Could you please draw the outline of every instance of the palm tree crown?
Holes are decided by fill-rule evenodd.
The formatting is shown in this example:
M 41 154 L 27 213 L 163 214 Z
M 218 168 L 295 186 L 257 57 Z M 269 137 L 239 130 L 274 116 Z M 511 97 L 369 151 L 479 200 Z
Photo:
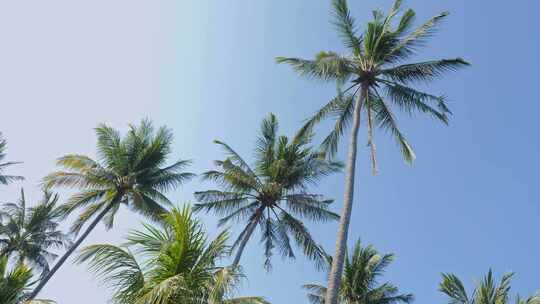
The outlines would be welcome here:
M 394 259 L 394 254 L 388 254 L 382 255 L 372 246 L 363 247 L 358 240 L 354 247 L 351 255 L 346 255 L 344 267 L 343 276 L 339 293 L 339 303 L 344 304 L 387 304 L 410 303 L 413 299 L 412 294 L 400 294 L 397 286 L 387 282 L 380 284 L 378 281 L 379 277 L 384 274 L 385 269 Z M 325 302 L 326 287 L 316 284 L 307 284 L 302 287 L 309 291 L 308 296 L 309 301 L 314 304 L 321 304 Z M 328 270 L 330 269 L 331 261 L 329 257 Z
M 496 284 L 491 268 L 485 277 L 479 282 L 477 284 L 470 295 L 468 295 L 463 283 L 455 274 L 442 274 L 442 280 L 439 286 L 439 290 L 446 295 L 447 295 L 451 304 L 507 304 L 510 300 L 510 284 L 513 273 L 507 273 L 503 275 L 498 285 L 497 282 Z M 518 295 L 515 300 L 515 304 L 540 304 L 540 294 L 534 294 L 526 298 L 523 298 Z
M 3 172 L 6 168 L 15 164 L 17 164 L 20 162 L 3 162 L 6 156 L 7 142 L 3 137 L 1 131 L 0 134 L 0 184 L 6 185 L 14 181 L 21 180 L 25 179 L 21 176 L 7 175 L 3 174 Z
M 256 226 L 260 226 L 266 259 L 265 266 L 270 267 L 270 259 L 275 246 L 284 257 L 295 258 L 291 243 L 291 237 L 307 256 L 319 262 L 323 262 L 324 256 L 322 249 L 315 242 L 305 226 L 298 217 L 320 222 L 338 219 L 337 215 L 327 209 L 332 201 L 318 194 L 310 194 L 307 190 L 307 185 L 316 183 L 320 178 L 340 170 L 342 166 L 339 162 L 328 161 L 309 146 L 311 136 L 308 131 L 289 140 L 286 136 L 278 136 L 278 123 L 275 115 L 271 114 L 263 121 L 255 152 L 255 163 L 253 168 L 225 142 L 214 141 L 225 149 L 228 158 L 214 162 L 219 169 L 210 171 L 203 174 L 204 179 L 219 183 L 223 189 L 198 192 L 194 193 L 200 203 L 195 205 L 195 210 L 200 211 L 212 212 L 222 217 L 218 224 L 223 225 L 243 220 L 246 224 L 233 246 L 238 249 L 233 265 L 238 264 L 244 248 Z
M 66 252 L 31 294 L 30 299 L 34 298 L 59 268 L 92 231 L 100 221 L 104 221 L 106 228 L 111 228 L 120 206 L 124 205 L 136 212 L 157 221 L 161 220 L 167 206 L 172 205 L 164 193 L 177 187 L 195 175 L 183 171 L 190 162 L 183 159 L 166 166 L 166 163 L 171 153 L 172 139 L 172 132 L 164 127 L 155 130 L 150 121 L 144 119 L 139 126 L 130 126 L 129 130 L 123 138 L 117 130 L 102 124 L 96 129 L 98 160 L 94 160 L 87 156 L 74 154 L 64 156 L 58 160 L 57 164 L 66 170 L 51 173 L 43 180 L 46 187 L 66 186 L 80 190 L 70 198 L 65 205 L 65 210 L 70 213 L 79 208 L 84 208 L 72 226 L 72 232 L 78 233 L 84 225 L 92 219 L 86 229 Z
M 263 304 L 268 303 L 259 297 L 229 298 L 241 275 L 227 268 L 217 266 L 218 260 L 230 254 L 230 248 L 226 244 L 228 237 L 227 232 L 222 232 L 213 241 L 208 241 L 206 234 L 200 222 L 192 216 L 188 207 L 181 209 L 174 209 L 167 214 L 161 228 L 145 225 L 143 230 L 131 232 L 128 236 L 128 242 L 121 247 L 105 244 L 92 245 L 83 249 L 78 260 L 89 264 L 89 268 L 113 289 L 113 303 L 140 304 L 199 303 L 210 304 L 228 303 Z
M 416 155 L 398 127 L 392 107 L 410 114 L 417 112 L 428 114 L 443 122 L 448 124 L 448 117 L 451 113 L 446 104 L 444 96 L 434 95 L 414 89 L 412 85 L 429 83 L 449 72 L 468 65 L 466 61 L 460 58 L 435 60 L 412 63 L 403 63 L 414 55 L 436 31 L 438 24 L 449 14 L 445 12 L 430 19 L 417 28 L 413 28 L 416 13 L 411 9 L 405 10 L 398 22 L 393 22 L 401 8 L 401 0 L 396 0 L 386 16 L 380 10 L 373 11 L 373 20 L 368 23 L 363 33 L 359 35 L 354 19 L 350 13 L 346 0 L 332 0 L 334 23 L 348 52 L 343 55 L 330 51 L 320 52 L 313 61 L 297 58 L 277 57 L 278 63 L 288 63 L 303 76 L 328 81 L 337 81 L 341 88 L 347 87 L 339 92 L 338 96 L 323 107 L 309 120 L 304 128 L 310 128 L 325 118 L 334 117 L 336 121 L 334 128 L 323 142 L 324 149 L 332 155 L 336 152 L 339 140 L 351 121 L 355 107 L 360 107 L 367 117 L 368 144 L 371 148 L 373 171 L 377 170 L 375 145 L 373 139 L 373 130 L 376 125 L 391 132 L 398 142 L 405 160 L 412 163 Z
M 114 203 L 104 218 L 104 222 L 107 228 L 112 228 L 116 214 L 122 204 L 145 216 L 158 220 L 165 211 L 164 205 L 171 206 L 170 202 L 164 193 L 191 179 L 195 175 L 182 171 L 191 161 L 179 160 L 168 166 L 164 166 L 171 152 L 172 138 L 172 132 L 168 129 L 163 127 L 155 131 L 150 121 L 144 119 L 139 126 L 131 126 L 126 136 L 123 139 L 118 131 L 103 124 L 96 128 L 98 154 L 99 162 L 86 156 L 74 154 L 64 156 L 58 160 L 57 164 L 67 170 L 55 172 L 45 177 L 44 182 L 47 187 L 65 186 L 80 189 L 80 192 L 72 196 L 66 205 L 67 212 L 71 212 L 79 208 L 85 208 L 72 227 L 72 231 L 77 233 L 87 221 L 104 209 Z
M 44 191 L 42 201 L 34 207 L 27 207 L 24 191 L 21 189 L 21 196 L 17 203 L 5 203 L 1 205 L 2 209 L 0 213 L 0 256 L 5 256 L 9 258 L 13 258 L 20 263 L 23 262 L 28 262 L 41 271 L 44 276 L 49 270 L 49 262 L 58 256 L 49 250 L 61 248 L 70 245 L 69 237 L 59 229 L 60 222 L 65 218 L 65 213 L 62 208 L 58 205 L 58 195 Z

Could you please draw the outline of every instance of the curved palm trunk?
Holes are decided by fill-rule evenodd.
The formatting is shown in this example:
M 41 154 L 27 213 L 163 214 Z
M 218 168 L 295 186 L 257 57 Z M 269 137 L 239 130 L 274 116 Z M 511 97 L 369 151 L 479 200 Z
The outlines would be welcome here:
M 91 223 L 84 232 L 77 240 L 64 254 L 55 264 L 53 268 L 40 280 L 38 285 L 32 292 L 26 300 L 33 300 L 39 293 L 52 277 L 71 255 L 86 238 L 103 218 L 113 207 L 116 203 L 117 204 L 123 195 L 116 195 L 109 205 L 99 213 L 99 214 Z
M 350 137 L 345 180 L 344 198 L 336 242 L 336 249 L 333 260 L 328 282 L 328 287 L 324 304 L 337 304 L 343 268 L 344 258 L 347 247 L 347 239 L 350 220 L 352 209 L 354 190 L 355 172 L 357 149 L 357 142 L 358 132 L 360 125 L 360 116 L 362 103 L 367 93 L 367 88 L 363 83 L 361 91 L 357 98 L 353 116 L 353 120 L 352 131 Z
M 237 250 L 237 252 L 233 261 L 231 265 L 232 269 L 238 266 L 242 255 L 246 245 L 254 231 L 256 226 L 257 226 L 258 220 L 262 211 L 260 208 L 256 213 L 253 219 L 249 224 L 248 228 L 247 228 L 245 237 L 241 241 Z

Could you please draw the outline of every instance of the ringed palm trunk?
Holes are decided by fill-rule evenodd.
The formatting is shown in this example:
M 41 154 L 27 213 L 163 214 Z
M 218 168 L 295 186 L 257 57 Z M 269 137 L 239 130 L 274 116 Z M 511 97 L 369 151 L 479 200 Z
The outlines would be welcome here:
M 324 304 L 337 304 L 342 275 L 345 254 L 347 247 L 347 240 L 353 201 L 354 191 L 355 172 L 357 149 L 358 132 L 360 125 L 360 117 L 362 104 L 367 94 L 367 86 L 362 84 L 361 92 L 357 96 L 356 103 L 353 114 L 353 123 L 349 143 L 345 181 L 344 198 L 342 210 L 336 241 L 336 248 L 329 276 L 327 293 Z
M 109 211 L 119 202 L 123 195 L 122 193 L 118 193 L 113 199 L 98 215 L 91 223 L 84 232 L 77 240 L 64 254 L 55 264 L 53 268 L 40 280 L 38 285 L 31 293 L 26 300 L 33 300 L 39 293 L 52 277 L 71 255 L 86 238 Z
M 246 235 L 245 236 L 240 243 L 236 254 L 234 259 L 231 265 L 232 268 L 236 268 L 239 264 L 242 255 L 246 245 L 254 231 L 257 225 L 260 215 L 261 214 L 263 210 L 262 209 L 258 209 L 252 221 L 250 222 L 248 227 L 246 231 Z

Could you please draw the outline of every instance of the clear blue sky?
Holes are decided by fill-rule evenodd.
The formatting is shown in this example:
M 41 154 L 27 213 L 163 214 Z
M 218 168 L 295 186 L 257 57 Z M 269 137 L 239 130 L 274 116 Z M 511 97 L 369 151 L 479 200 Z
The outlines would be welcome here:
M 299 79 L 288 67 L 275 65 L 273 58 L 280 55 L 310 57 L 320 50 L 343 50 L 329 22 L 329 1 L 246 1 L 161 1 L 105 0 L 84 1 L 56 0 L 3 2 L 0 11 L 0 73 L 2 113 L 0 128 L 8 138 L 10 159 L 25 161 L 15 169 L 29 179 L 23 184 L 33 199 L 38 197 L 36 185 L 42 177 L 53 169 L 54 159 L 66 153 L 95 154 L 93 128 L 101 121 L 122 129 L 146 116 L 175 130 L 175 155 L 195 160 L 192 170 L 198 173 L 210 168 L 212 160 L 222 156 L 211 140 L 218 138 L 226 141 L 242 154 L 250 156 L 259 122 L 268 111 L 278 115 L 284 133 L 291 134 L 305 118 L 332 96 L 336 87 Z M 360 237 L 384 252 L 396 252 L 397 258 L 385 278 L 399 285 L 403 291 L 416 294 L 417 303 L 445 303 L 445 299 L 436 291 L 441 272 L 456 272 L 469 286 L 492 266 L 498 275 L 506 271 L 515 271 L 514 290 L 525 296 L 540 288 L 536 272 L 539 268 L 537 232 L 540 218 L 537 188 L 540 150 L 536 113 L 540 110 L 536 95 L 539 46 L 536 15 L 540 5 L 537 1 L 499 1 L 409 0 L 404 5 L 416 8 L 420 21 L 444 10 L 452 12 L 438 35 L 418 59 L 463 56 L 474 65 L 435 84 L 427 89 L 448 95 L 454 115 L 450 127 L 443 127 L 428 118 L 412 119 L 402 116 L 401 124 L 417 152 L 418 160 L 412 168 L 404 165 L 392 140 L 382 134 L 377 134 L 381 172 L 377 178 L 369 175 L 367 148 L 361 146 L 356 196 L 350 235 L 351 242 Z M 243 260 L 249 278 L 241 293 L 266 296 L 274 303 L 307 303 L 299 285 L 324 279 L 302 256 L 294 263 L 275 260 L 273 273 L 264 274 L 260 247 L 253 241 Z M 41 295 L 66 303 L 96 304 L 105 302 L 109 293 L 81 266 L 66 265 Z M 140 218 L 123 211 L 115 229 L 106 233 L 101 226 L 86 242 L 120 242 L 128 229 L 139 227 Z M 349 0 L 359 24 L 367 20 L 373 8 L 389 8 L 391 0 Z M 342 174 L 326 179 L 317 190 L 336 199 L 335 209 L 339 211 L 342 194 Z M 333 252 L 336 224 L 310 226 L 317 239 Z M 192 201 L 192 191 L 205 188 L 196 181 L 170 195 L 178 203 Z M 0 189 L 1 200 L 15 199 L 20 184 Z M 215 234 L 215 218 L 205 217 L 208 229 Z

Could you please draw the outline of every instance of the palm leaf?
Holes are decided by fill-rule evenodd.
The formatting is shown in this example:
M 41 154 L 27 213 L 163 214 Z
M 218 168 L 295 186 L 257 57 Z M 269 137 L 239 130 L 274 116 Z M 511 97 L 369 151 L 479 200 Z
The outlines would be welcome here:
M 356 55 L 361 55 L 362 51 L 362 47 L 361 46 L 362 42 L 361 38 L 357 36 L 355 22 L 354 18 L 350 14 L 350 12 L 346 0 L 333 0 L 332 2 L 334 22 L 333 23 L 340 35 L 345 46 L 352 50 Z

